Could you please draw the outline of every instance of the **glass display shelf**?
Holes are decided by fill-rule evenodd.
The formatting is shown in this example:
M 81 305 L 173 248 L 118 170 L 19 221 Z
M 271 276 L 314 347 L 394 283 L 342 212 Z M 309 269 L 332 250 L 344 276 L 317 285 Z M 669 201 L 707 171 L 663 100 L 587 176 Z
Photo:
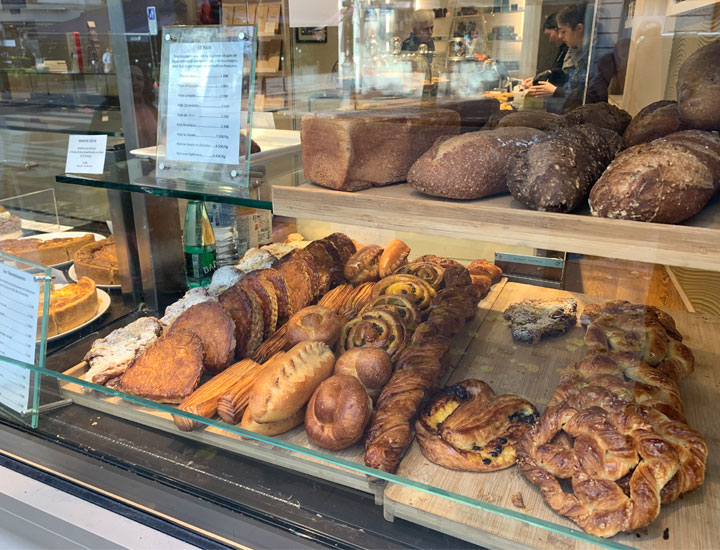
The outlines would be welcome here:
M 0 106 L 0 130 L 10 130 L 83 135 L 107 135 L 111 137 L 123 137 L 120 108 L 63 107 L 50 104 L 45 101 L 28 99 L 19 101 L 15 100 L 4 102 Z
M 292 185 L 295 179 L 293 170 L 271 173 L 263 163 L 251 164 L 250 185 L 233 186 L 213 181 L 201 180 L 159 179 L 155 177 L 157 163 L 152 159 L 133 159 L 116 163 L 107 167 L 103 174 L 86 176 L 73 174 L 64 174 L 56 176 L 56 182 L 163 196 L 192 200 L 200 200 L 232 204 L 272 210 L 272 187 L 276 185 Z M 297 153 L 291 157 L 300 157 Z

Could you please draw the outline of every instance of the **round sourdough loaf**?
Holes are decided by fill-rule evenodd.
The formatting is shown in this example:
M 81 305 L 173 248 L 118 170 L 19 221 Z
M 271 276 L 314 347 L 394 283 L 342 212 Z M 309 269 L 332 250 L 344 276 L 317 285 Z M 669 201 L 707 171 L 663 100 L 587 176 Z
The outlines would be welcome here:
M 487 131 L 472 132 L 449 138 L 438 139 L 430 150 L 420 157 L 411 168 L 408 175 L 408 181 L 414 189 L 430 195 L 458 199 L 472 199 L 500 193 L 507 192 L 506 175 L 509 158 L 516 152 L 527 147 L 546 135 L 541 130 L 521 127 L 510 127 Z
M 589 200 L 592 214 L 596 216 L 663 223 L 678 223 L 697 214 L 720 187 L 720 136 L 698 130 L 689 130 L 675 133 L 651 142 L 635 146 L 619 153 L 592 189 Z

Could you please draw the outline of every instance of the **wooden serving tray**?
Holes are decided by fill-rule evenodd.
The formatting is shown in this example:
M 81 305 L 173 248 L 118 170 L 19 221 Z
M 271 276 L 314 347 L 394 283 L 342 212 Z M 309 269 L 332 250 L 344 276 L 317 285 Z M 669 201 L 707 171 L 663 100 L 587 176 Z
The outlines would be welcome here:
M 634 533 L 617 535 L 608 540 L 610 544 L 649 549 L 668 548 L 717 549 L 716 525 L 720 525 L 720 422 L 715 418 L 720 398 L 720 318 L 672 310 L 671 314 L 697 360 L 696 371 L 681 383 L 681 395 L 689 424 L 703 434 L 709 447 L 705 481 L 700 488 L 661 508 L 660 516 L 647 528 Z M 502 314 L 510 304 L 526 299 L 539 298 L 574 297 L 578 302 L 578 314 L 588 303 L 599 303 L 605 300 L 587 295 L 508 282 L 494 303 L 465 355 L 450 377 L 451 384 L 469 378 L 478 378 L 488 383 L 497 393 L 514 393 L 526 397 L 543 411 L 558 382 L 561 369 L 583 358 L 586 350 L 583 341 L 585 329 L 577 326 L 565 335 L 530 345 L 514 342 Z M 489 548 L 538 548 L 565 549 L 598 548 L 593 544 L 515 519 L 401 485 L 389 484 L 384 494 L 386 519 L 403 518 Z M 492 473 L 458 472 L 438 466 L 426 460 L 415 441 L 401 464 L 397 474 L 444 490 L 501 507 L 513 514 L 519 513 L 579 531 L 575 524 L 554 512 L 544 501 L 539 490 L 524 479 L 518 467 Z M 519 494 L 522 498 L 524 509 L 512 504 Z
M 331 464 L 319 459 L 257 441 L 244 438 L 238 434 L 213 426 L 190 432 L 180 431 L 174 423 L 170 414 L 153 408 L 137 405 L 119 398 L 86 389 L 79 385 L 59 380 L 63 396 L 80 405 L 130 420 L 139 424 L 166 431 L 191 440 L 213 445 L 219 448 L 351 488 L 373 494 L 377 504 L 381 504 L 385 482 L 341 466 Z M 477 314 L 454 339 L 452 348 L 447 355 L 452 369 L 458 364 L 506 283 L 504 279 L 494 285 L 479 304 Z M 329 454 L 359 464 L 364 465 L 364 446 L 360 443 L 338 452 L 325 451 L 309 441 L 302 425 L 284 434 L 278 435 L 276 439 Z M 80 363 L 63 373 L 75 377 L 81 377 L 87 369 L 86 363 Z

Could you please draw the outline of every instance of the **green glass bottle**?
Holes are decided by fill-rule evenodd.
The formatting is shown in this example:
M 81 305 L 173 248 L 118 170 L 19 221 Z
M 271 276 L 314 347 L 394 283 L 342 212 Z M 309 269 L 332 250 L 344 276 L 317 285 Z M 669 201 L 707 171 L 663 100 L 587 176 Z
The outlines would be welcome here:
M 209 285 L 216 266 L 216 247 L 214 234 L 205 205 L 203 201 L 188 201 L 183 238 L 186 280 L 189 288 Z

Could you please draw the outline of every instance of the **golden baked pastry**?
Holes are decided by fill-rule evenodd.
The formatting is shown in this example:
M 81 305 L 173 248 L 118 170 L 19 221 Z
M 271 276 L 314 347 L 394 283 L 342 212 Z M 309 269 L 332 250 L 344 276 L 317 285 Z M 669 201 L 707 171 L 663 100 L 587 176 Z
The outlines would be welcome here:
M 343 328 L 340 339 L 339 348 L 343 351 L 358 347 L 369 346 L 382 348 L 392 357 L 406 346 L 407 331 L 402 320 L 391 311 L 384 309 L 366 311 L 346 324 Z
M 330 309 L 321 305 L 313 305 L 302 309 L 294 315 L 287 323 L 286 336 L 286 341 L 288 345 L 292 346 L 304 341 L 321 341 L 332 347 L 340 337 L 341 323 L 336 313 Z
M 501 470 L 513 466 L 516 460 L 516 446 L 524 433 L 537 421 L 539 414 L 533 405 L 523 398 L 513 395 L 498 395 L 485 383 L 479 380 L 471 379 L 443 388 L 421 411 L 416 422 L 416 433 L 421 450 L 428 460 L 445 467 L 458 470 L 482 472 Z
M 203 365 L 210 373 L 219 373 L 228 367 L 235 353 L 236 340 L 234 334 L 234 322 L 217 301 L 207 301 L 192 306 L 180 315 L 168 332 L 169 335 L 178 330 L 187 330 L 200 338 L 203 348 Z
M 407 244 L 400 240 L 392 240 L 385 248 L 382 253 L 379 260 L 379 277 L 383 278 L 394 273 L 407 262 L 407 258 L 410 252 L 410 248 Z
M 184 330 L 177 330 L 157 340 L 144 351 L 119 379 L 116 389 L 135 395 L 163 403 L 179 403 L 193 392 L 197 386 L 203 371 L 203 350 L 202 341 L 194 334 Z
M 48 336 L 54 336 L 64 333 L 88 321 L 97 313 L 98 305 L 98 300 L 95 282 L 84 276 L 76 284 L 69 284 L 51 291 L 48 318 Z M 42 304 L 43 298 L 41 294 L 39 313 L 42 316 Z M 40 335 L 40 328 L 41 319 L 38 318 L 38 338 Z
M 345 277 L 350 284 L 358 285 L 362 283 L 378 281 L 379 277 L 379 261 L 384 249 L 378 245 L 367 245 L 358 251 L 349 258 L 345 265 L 344 272 Z
M 305 408 L 304 406 L 290 416 L 284 419 L 274 422 L 257 422 L 250 413 L 249 408 L 246 408 L 241 419 L 240 427 L 246 430 L 268 436 L 273 436 L 281 434 L 290 430 L 301 424 L 305 417 Z
M 305 415 L 305 429 L 310 440 L 320 447 L 332 450 L 340 450 L 348 447 L 359 441 L 362 437 L 366 426 L 372 414 L 372 402 L 359 380 L 352 376 L 339 374 L 332 376 L 321 383 L 312 396 L 308 404 Z
M 88 244 L 94 242 L 94 236 L 89 233 L 80 237 L 72 238 L 59 238 L 44 240 L 35 238 L 7 240 L 0 242 L 0 251 L 16 257 L 44 265 L 55 265 L 69 261 L 79 249 Z
M 248 404 L 249 411 L 255 421 L 265 423 L 284 420 L 296 414 L 307 402 L 320 383 L 331 375 L 335 360 L 335 356 L 327 345 L 321 342 L 302 342 L 269 363 L 252 388 Z
M 396 274 L 385 278 L 378 282 L 373 288 L 372 297 L 375 298 L 382 295 L 391 294 L 399 294 L 404 295 L 413 301 L 415 305 L 422 314 L 428 310 L 435 295 L 435 289 L 425 281 L 413 275 L 405 274 Z
M 329 308 L 337 313 L 341 310 L 346 300 L 352 295 L 355 290 L 351 285 L 343 284 L 332 289 L 319 300 L 318 304 Z
M 391 358 L 385 350 L 381 348 L 368 346 L 349 349 L 337 359 L 334 368 L 334 375 L 340 374 L 353 376 L 358 379 L 372 400 L 376 400 L 384 386 L 388 381 L 392 373 L 393 367 Z
M 120 277 L 116 249 L 113 235 L 107 238 L 87 244 L 78 250 L 73 257 L 75 272 L 78 278 L 85 276 L 94 280 L 96 284 L 107 285 L 116 285 L 120 284 Z
M 370 300 L 375 283 L 373 282 L 367 282 L 361 284 L 353 289 L 353 290 L 345 299 L 342 305 L 337 313 L 344 323 L 357 316 L 360 312 Z
M 587 306 L 581 316 L 581 322 L 588 324 L 585 340 L 589 352 L 615 351 L 630 354 L 641 359 L 677 381 L 692 373 L 694 369 L 694 358 L 692 352 L 682 342 L 682 337 L 676 328 L 673 319 L 667 314 L 656 308 L 622 301 L 611 301 L 602 306 Z
M 395 273 L 400 274 L 410 274 L 416 276 L 430 284 L 433 288 L 438 289 L 442 286 L 445 268 L 437 264 L 429 262 L 412 262 L 397 269 Z
M 491 279 L 492 284 L 499 282 L 501 279 L 503 274 L 502 269 L 484 259 L 477 259 L 467 266 L 467 268 L 471 275 L 484 275 Z
M 404 323 L 407 329 L 411 331 L 415 330 L 422 320 L 421 314 L 411 299 L 401 294 L 386 294 L 377 297 L 369 301 L 360 312 L 360 315 L 366 311 L 378 309 L 386 309 L 396 314 Z

